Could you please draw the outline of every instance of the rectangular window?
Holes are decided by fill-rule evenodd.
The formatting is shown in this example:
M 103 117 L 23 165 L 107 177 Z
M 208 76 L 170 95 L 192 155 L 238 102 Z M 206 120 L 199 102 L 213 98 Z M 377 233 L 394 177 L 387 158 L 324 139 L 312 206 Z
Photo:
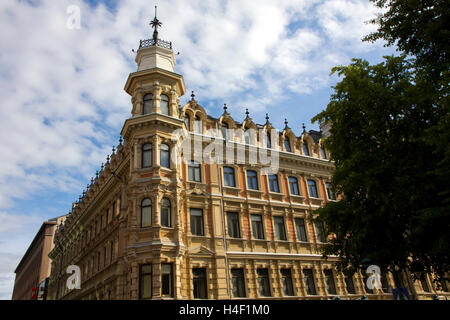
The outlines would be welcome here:
M 314 295 L 318 294 L 316 292 L 312 269 L 303 269 L 304 279 L 307 295 Z
M 170 149 L 168 145 L 166 144 L 161 144 L 160 147 L 160 163 L 161 167 L 171 168 L 170 167 Z
M 307 242 L 307 239 L 305 222 L 304 218 L 295 218 L 295 222 L 297 235 L 297 239 L 300 241 Z
M 271 296 L 269 282 L 268 269 L 257 269 L 258 280 L 257 278 L 259 289 L 259 295 L 262 296 Z
M 189 181 L 192 181 L 201 182 L 201 169 L 200 164 L 193 161 L 189 163 L 188 168 L 188 177 Z
M 170 263 L 165 263 L 161 264 L 161 295 L 164 296 L 173 297 L 173 275 L 172 264 Z
M 225 186 L 234 187 L 235 187 L 235 181 L 234 168 L 230 167 L 225 167 L 223 168 L 224 184 Z
M 365 289 L 366 293 L 371 294 L 373 294 L 373 289 L 369 289 L 367 285 L 367 281 L 369 277 L 369 275 L 364 272 L 363 277 L 363 285 Z
M 281 279 L 283 290 L 284 295 L 287 296 L 292 296 L 294 295 L 293 286 L 292 280 L 291 271 L 290 269 L 281 269 Z
M 193 282 L 194 298 L 199 299 L 207 299 L 207 291 L 206 272 L 206 268 L 193 268 L 192 273 L 193 271 Z
M 289 177 L 290 194 L 291 193 L 293 195 L 299 195 L 299 192 L 298 181 L 296 177 Z
M 346 275 L 344 277 L 344 282 L 345 280 L 346 287 L 348 294 L 355 294 L 356 292 L 354 287 L 353 278 L 352 276 Z
M 116 214 L 116 201 L 113 201 L 112 205 L 111 218 L 110 220 L 111 222 Z
M 252 171 L 248 170 L 247 173 L 247 181 L 248 189 L 257 190 L 258 190 L 258 186 L 257 175 L 255 171 Z
M 316 223 L 315 221 L 316 233 L 317 237 L 317 241 L 324 243 L 326 242 L 326 238 L 324 228 L 323 222 L 321 221 L 317 221 Z
M 101 270 L 100 269 L 100 256 L 101 256 L 100 252 L 97 252 L 97 271 Z
M 388 276 L 386 272 L 382 272 L 381 275 L 380 279 L 382 288 L 382 291 L 385 293 L 387 293 L 389 288 L 388 289 L 389 285 Z
M 111 264 L 113 257 L 113 241 L 111 241 L 110 244 L 110 257 L 109 255 L 110 262 Z
M 276 216 L 274 217 L 273 217 L 275 229 L 275 235 L 277 240 L 287 240 L 285 231 L 284 218 L 280 216 Z
M 107 258 L 107 250 L 106 246 L 102 249 L 104 249 L 103 252 L 103 261 L 104 263 L 103 262 L 104 267 L 106 266 Z
M 318 194 L 317 190 L 316 183 L 314 180 L 308 179 L 308 183 L 309 193 L 310 197 L 317 198 L 318 198 Z
M 427 282 L 426 275 L 423 273 L 421 273 L 420 278 L 421 285 L 424 292 L 430 292 L 430 290 Z
M 152 264 L 143 264 L 145 265 L 140 265 L 139 286 L 139 299 L 151 299 L 152 295 Z
M 279 193 L 279 190 L 278 179 L 277 175 L 270 175 L 268 176 L 269 182 L 270 191 L 273 192 Z
M 246 296 L 245 291 L 244 277 L 244 273 L 242 268 L 237 269 L 236 267 L 235 269 L 231 269 L 232 280 L 233 292 L 233 296 L 236 297 L 244 297 Z
M 227 213 L 228 231 L 228 235 L 233 238 L 240 238 L 240 230 L 239 217 L 238 213 L 234 212 L 229 212 Z
M 253 235 L 255 239 L 264 239 L 264 233 L 262 221 L 262 216 L 260 215 L 251 215 L 251 216 Z
M 331 184 L 327 182 L 328 183 L 325 183 L 327 194 L 329 200 L 336 200 L 334 193 L 333 193 Z
M 190 217 L 191 231 L 192 235 L 204 236 L 203 223 L 203 210 L 201 209 L 190 209 Z
M 109 209 L 106 209 L 105 226 L 109 221 Z
M 328 295 L 329 294 L 336 294 L 336 289 L 333 274 L 332 270 L 328 269 L 325 269 L 324 271 L 326 287 Z

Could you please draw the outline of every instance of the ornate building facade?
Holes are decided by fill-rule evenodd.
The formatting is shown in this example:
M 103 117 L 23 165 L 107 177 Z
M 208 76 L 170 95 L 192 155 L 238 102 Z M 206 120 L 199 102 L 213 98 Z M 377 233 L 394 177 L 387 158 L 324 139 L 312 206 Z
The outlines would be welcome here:
M 365 284 L 366 276 L 359 274 L 347 278 L 333 267 L 336 257 L 322 258 L 319 249 L 327 239 L 322 232 L 323 226 L 312 223 L 309 219 L 317 208 L 329 201 L 336 201 L 329 184 L 334 166 L 322 144 L 322 132 L 304 130 L 299 137 L 286 125 L 282 132 L 276 132 L 269 120 L 263 125 L 254 123 L 248 114 L 242 122 L 235 121 L 228 113 L 225 105 L 223 115 L 215 119 L 193 98 L 181 108 L 178 101 L 186 92 L 183 76 L 174 72 L 175 60 L 171 43 L 159 39 L 156 29 L 160 22 L 154 19 L 155 32 L 152 39 L 141 41 L 136 57 L 137 71 L 130 74 L 124 89 L 132 98 L 131 117 L 125 121 L 121 134 L 123 138 L 102 167 L 57 232 L 54 247 L 50 254 L 52 261 L 52 271 L 49 283 L 49 297 L 55 299 L 218 299 L 246 298 L 285 299 L 329 299 L 335 297 L 355 299 L 364 295 L 371 299 L 392 299 L 388 289 L 391 279 L 385 274 L 382 278 L 383 289 L 368 290 Z M 185 163 L 179 148 L 180 140 L 188 140 L 194 151 L 196 142 L 205 149 L 211 136 L 232 151 L 225 156 L 223 163 L 198 160 L 197 152 Z M 262 149 L 277 157 L 277 171 L 266 171 L 268 165 L 248 160 Z M 80 289 L 68 289 L 66 268 L 70 265 L 79 266 L 81 279 Z M 185 132 L 183 138 L 173 139 L 175 130 Z M 432 291 L 431 279 L 425 279 L 426 290 Z M 245 161 L 236 161 L 235 156 L 241 150 Z M 416 290 L 425 291 L 418 283 Z

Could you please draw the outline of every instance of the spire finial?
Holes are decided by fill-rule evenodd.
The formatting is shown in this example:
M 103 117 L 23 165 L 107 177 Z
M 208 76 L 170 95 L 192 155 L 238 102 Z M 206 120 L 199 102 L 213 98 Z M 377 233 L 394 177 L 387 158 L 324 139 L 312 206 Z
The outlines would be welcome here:
M 119 142 L 119 146 L 122 146 L 122 141 L 123 141 L 121 136 L 120 135 Z
M 246 112 L 245 112 L 247 119 L 249 117 L 249 113 L 248 108 L 246 108 Z
M 194 91 L 192 91 L 191 96 L 191 101 L 194 101 L 195 99 L 194 100 L 195 96 Z
M 157 18 L 157 6 L 155 6 L 155 15 L 154 19 L 150 22 L 150 25 L 154 28 L 153 37 L 154 42 L 155 40 L 155 46 L 158 39 L 158 33 L 157 29 L 158 25 L 160 28 L 162 24 Z
M 286 129 L 288 126 L 288 122 L 286 118 L 285 117 L 285 121 L 284 121 Z
M 304 133 L 306 130 L 306 128 L 304 123 L 302 123 L 302 128 Z
M 267 123 L 269 121 L 269 117 L 267 112 L 265 118 Z
M 225 102 L 224 104 L 224 108 L 223 106 L 224 112 L 225 113 L 227 113 L 227 106 Z

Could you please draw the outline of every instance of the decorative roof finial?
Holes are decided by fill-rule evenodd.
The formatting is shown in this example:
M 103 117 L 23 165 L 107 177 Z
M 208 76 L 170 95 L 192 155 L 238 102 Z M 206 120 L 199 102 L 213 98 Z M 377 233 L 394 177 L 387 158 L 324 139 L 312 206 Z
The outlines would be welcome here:
M 123 141 L 121 136 L 120 135 L 119 142 L 119 146 L 122 146 L 122 141 Z
M 227 113 L 227 106 L 225 102 L 224 104 L 224 108 L 223 106 L 224 112 L 225 113 Z
M 303 132 L 306 132 L 306 128 L 303 122 L 302 124 Z
M 113 146 L 112 149 L 112 154 L 116 153 L 115 152 L 115 146 Z
M 99 175 L 99 171 L 97 169 L 96 174 L 96 179 L 98 179 Z
M 155 15 L 154 19 L 150 22 L 150 24 L 154 29 L 153 35 L 153 39 L 155 43 L 155 46 L 158 39 L 158 33 L 157 29 L 158 25 L 160 28 L 162 24 L 157 18 L 157 6 L 155 6 Z
M 268 113 L 266 113 L 266 117 L 265 117 L 267 124 L 269 122 L 269 118 Z
M 285 129 L 289 128 L 288 127 L 288 122 L 286 118 L 285 117 L 285 122 L 284 120 L 285 125 Z
M 247 118 L 249 118 L 249 112 L 247 107 L 246 109 L 246 113 L 245 111 L 246 117 Z
M 104 167 L 104 163 L 102 161 L 101 167 L 101 171 L 103 171 Z
M 192 91 L 191 96 L 191 101 L 195 101 L 195 98 L 194 100 L 195 96 L 194 91 Z
M 107 157 L 107 162 L 106 163 L 108 164 L 110 160 L 110 156 L 108 154 Z
M 94 180 L 92 176 L 91 179 L 91 186 L 94 182 Z

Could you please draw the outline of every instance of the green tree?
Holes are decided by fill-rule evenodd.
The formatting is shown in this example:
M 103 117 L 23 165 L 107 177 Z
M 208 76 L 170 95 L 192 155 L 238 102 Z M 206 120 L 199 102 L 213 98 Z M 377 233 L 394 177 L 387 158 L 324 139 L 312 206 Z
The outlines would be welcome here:
M 324 142 L 337 166 L 332 181 L 335 191 L 343 196 L 342 201 L 329 203 L 317 211 L 317 219 L 325 222 L 327 232 L 338 235 L 322 248 L 324 255 L 340 255 L 339 269 L 352 272 L 361 267 L 362 261 L 370 261 L 389 271 L 408 269 L 413 272 L 433 271 L 440 281 L 447 278 L 449 267 L 450 196 L 449 185 L 450 178 L 449 71 L 449 31 L 450 13 L 448 1 L 406 0 L 372 0 L 376 6 L 387 10 L 371 22 L 379 25 L 377 31 L 367 36 L 365 41 L 386 40 L 388 45 L 397 45 L 402 54 L 398 57 L 385 57 L 385 62 L 372 66 L 365 60 L 353 59 L 351 65 L 334 67 L 331 73 L 336 73 L 343 78 L 335 87 L 326 109 L 311 120 L 331 123 L 331 136 Z

